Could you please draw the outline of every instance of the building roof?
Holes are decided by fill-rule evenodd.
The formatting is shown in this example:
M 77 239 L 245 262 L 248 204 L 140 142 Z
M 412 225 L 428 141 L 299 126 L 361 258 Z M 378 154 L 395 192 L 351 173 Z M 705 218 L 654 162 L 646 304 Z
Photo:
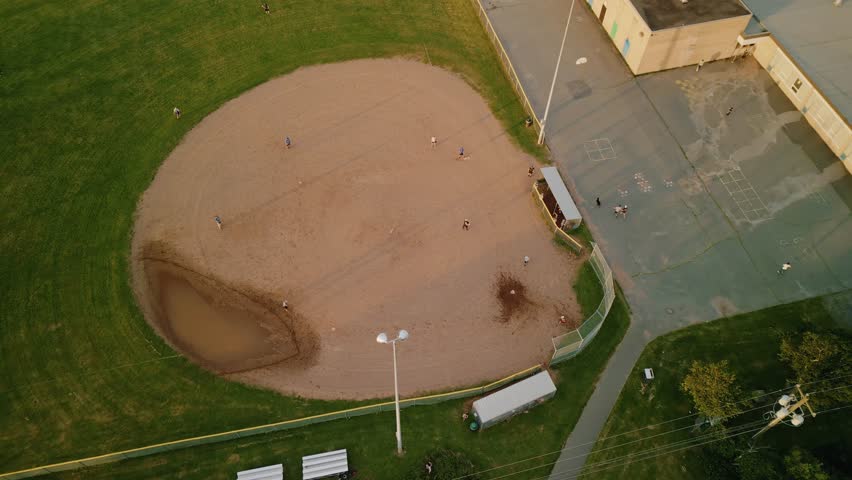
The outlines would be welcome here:
M 739 0 L 688 0 L 685 4 L 680 0 L 631 0 L 634 6 L 652 31 L 671 28 L 748 15 L 751 14 Z
M 582 220 L 582 217 L 575 203 L 563 181 L 556 167 L 545 167 L 540 170 L 561 210 L 565 218 L 569 220 Z
M 847 124 L 852 124 L 852 2 L 844 2 L 842 6 L 836 8 L 831 0 L 744 0 L 748 6 L 773 37 L 792 58 L 814 85 L 845 120 Z
M 473 408 L 483 426 L 505 414 L 517 411 L 530 403 L 548 396 L 555 392 L 556 388 L 548 372 L 543 371 L 522 381 L 473 402 Z

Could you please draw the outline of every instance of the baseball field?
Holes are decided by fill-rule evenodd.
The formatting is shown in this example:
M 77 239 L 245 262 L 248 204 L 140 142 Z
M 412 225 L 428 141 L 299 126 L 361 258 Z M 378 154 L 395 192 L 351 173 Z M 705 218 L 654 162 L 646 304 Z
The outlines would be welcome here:
M 511 143 L 481 97 L 460 78 L 442 69 L 411 60 L 362 60 L 306 68 L 266 83 L 229 102 L 194 128 L 164 163 L 141 201 L 133 241 L 134 282 L 147 318 L 178 349 L 212 371 L 289 394 L 318 398 L 367 398 L 393 395 L 388 349 L 376 346 L 375 335 L 405 328 L 412 334 L 400 363 L 401 393 L 407 395 L 480 383 L 548 361 L 553 352 L 551 338 L 577 326 L 583 319 L 572 290 L 578 260 L 557 246 L 530 197 L 531 179 L 527 170 L 536 163 Z
M 268 16 L 255 2 L 146 0 L 124 4 L 94 1 L 38 2 L 14 0 L 0 3 L 0 180 L 0 300 L 0 473 L 55 462 L 345 408 L 390 393 L 389 349 L 374 343 L 376 331 L 410 328 L 409 355 L 403 394 L 489 380 L 545 359 L 550 336 L 560 332 L 559 315 L 582 318 L 571 288 L 577 263 L 554 246 L 530 199 L 526 168 L 545 154 L 534 146 L 534 133 L 523 126 L 524 113 L 468 0 L 271 2 Z M 582 406 L 614 343 L 590 358 L 573 403 Z M 507 311 L 500 295 L 504 277 L 524 285 L 524 309 Z M 195 310 L 227 318 L 216 329 L 182 322 Z M 275 333 L 262 318 L 271 314 L 289 327 Z M 573 413 L 549 443 L 558 444 L 576 418 Z M 443 253 L 443 262 L 432 262 L 420 250 Z M 338 365 L 350 365 L 359 376 L 345 375 Z M 284 149 L 283 136 L 292 136 L 292 149 Z M 248 383 L 300 396 L 287 396 Z M 616 343 L 624 322 L 613 332 Z M 468 154 L 456 159 L 460 145 Z

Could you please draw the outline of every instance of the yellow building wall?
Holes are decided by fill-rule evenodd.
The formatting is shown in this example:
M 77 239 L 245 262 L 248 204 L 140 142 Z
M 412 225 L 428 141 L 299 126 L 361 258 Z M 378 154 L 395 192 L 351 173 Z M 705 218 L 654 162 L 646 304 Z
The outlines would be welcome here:
M 617 49 L 622 55 L 631 70 L 635 74 L 644 54 L 649 38 L 650 30 L 629 0 L 595 0 L 589 5 L 600 23 L 600 13 L 606 6 L 606 12 L 602 24 L 604 30 Z M 625 41 L 629 41 L 629 47 L 625 56 L 624 52 Z
M 843 162 L 848 171 L 852 174 L 852 129 L 811 83 L 787 54 L 778 45 L 772 37 L 765 37 L 758 40 L 753 56 L 766 69 L 771 77 L 790 100 L 803 114 L 805 118 L 827 145 Z
M 738 47 L 737 38 L 744 31 L 751 15 L 656 31 L 651 33 L 643 55 L 633 73 L 640 74 L 697 64 L 702 60 L 709 62 L 730 57 L 734 55 Z

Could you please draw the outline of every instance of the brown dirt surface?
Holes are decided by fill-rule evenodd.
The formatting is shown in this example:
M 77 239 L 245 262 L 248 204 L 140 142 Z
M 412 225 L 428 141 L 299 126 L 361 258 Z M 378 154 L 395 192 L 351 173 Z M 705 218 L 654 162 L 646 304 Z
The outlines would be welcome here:
M 518 318 L 532 305 L 526 295 L 526 287 L 514 275 L 503 272 L 498 274 L 495 286 L 495 295 L 500 303 L 501 311 L 500 320 L 505 323 Z
M 531 197 L 527 167 L 535 162 L 513 145 L 480 96 L 459 77 L 439 68 L 405 60 L 362 60 L 305 68 L 266 83 L 229 102 L 198 124 L 166 160 L 139 203 L 132 246 L 133 285 L 147 321 L 174 347 L 200 365 L 232 379 L 306 397 L 359 399 L 392 395 L 393 385 L 391 347 L 375 343 L 376 334 L 407 329 L 412 336 L 398 347 L 402 395 L 469 385 L 500 377 L 547 360 L 552 352 L 551 337 L 565 332 L 554 313 L 569 310 L 572 319 L 580 316 L 571 288 L 579 261 L 556 246 Z M 522 307 L 506 316 L 494 283 L 502 274 L 522 285 Z M 458 147 L 465 147 L 466 159 L 457 160 Z M 218 214 L 224 222 L 220 231 L 212 219 Z M 461 228 L 464 218 L 472 220 L 469 232 Z M 284 136 L 292 138 L 292 148 L 284 149 Z M 432 134 L 439 138 L 436 149 L 429 144 Z M 529 266 L 523 267 L 524 255 L 532 257 Z

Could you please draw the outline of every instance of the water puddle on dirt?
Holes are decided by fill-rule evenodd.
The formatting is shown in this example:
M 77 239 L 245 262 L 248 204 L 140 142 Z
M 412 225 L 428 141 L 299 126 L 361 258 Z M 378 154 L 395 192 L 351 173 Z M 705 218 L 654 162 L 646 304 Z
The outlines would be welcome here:
M 160 285 L 162 289 L 161 302 L 165 315 L 175 339 L 213 363 L 226 364 L 258 355 L 264 356 L 275 352 L 266 342 L 267 332 L 259 326 L 259 322 L 246 312 L 238 309 L 211 304 L 185 280 L 169 274 L 160 274 Z
M 148 281 L 159 301 L 157 320 L 158 325 L 172 343 L 198 363 L 219 372 L 230 373 L 257 368 L 273 364 L 298 355 L 298 350 L 285 326 L 285 322 L 259 304 L 233 290 L 222 288 L 210 280 L 198 276 L 192 272 L 157 262 L 147 262 Z

